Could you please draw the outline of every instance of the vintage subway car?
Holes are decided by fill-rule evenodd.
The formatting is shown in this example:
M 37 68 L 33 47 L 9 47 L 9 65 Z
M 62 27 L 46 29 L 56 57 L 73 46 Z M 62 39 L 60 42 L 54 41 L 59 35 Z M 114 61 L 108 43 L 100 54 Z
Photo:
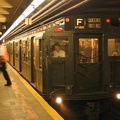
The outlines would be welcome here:
M 79 16 L 70 16 L 62 18 L 40 26 L 31 30 L 26 30 L 26 32 L 23 31 L 11 39 L 6 40 L 6 44 L 9 52 L 10 58 L 9 62 L 29 83 L 45 98 L 54 98 L 60 97 L 65 100 L 84 100 L 88 102 L 92 101 L 91 104 L 102 106 L 98 109 L 105 108 L 107 105 L 106 99 L 107 101 L 120 91 L 120 69 L 119 71 L 120 63 L 120 37 L 119 18 L 115 17 L 103 16 L 105 17 L 91 15 L 85 16 L 77 15 Z M 101 99 L 102 103 L 97 101 Z

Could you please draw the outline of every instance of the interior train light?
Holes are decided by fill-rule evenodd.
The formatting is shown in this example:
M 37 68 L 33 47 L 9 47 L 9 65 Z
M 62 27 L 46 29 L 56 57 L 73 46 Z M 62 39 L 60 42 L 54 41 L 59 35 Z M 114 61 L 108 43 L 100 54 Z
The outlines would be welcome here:
M 46 0 L 33 0 L 33 1 L 26 9 L 18 18 L 11 26 L 2 36 L 0 39 L 1 40 L 8 34 L 19 24 L 29 15 L 42 3 Z
M 62 102 L 62 98 L 58 97 L 56 99 L 56 103 L 61 104 Z
M 110 23 L 111 21 L 108 17 L 106 20 L 106 23 Z

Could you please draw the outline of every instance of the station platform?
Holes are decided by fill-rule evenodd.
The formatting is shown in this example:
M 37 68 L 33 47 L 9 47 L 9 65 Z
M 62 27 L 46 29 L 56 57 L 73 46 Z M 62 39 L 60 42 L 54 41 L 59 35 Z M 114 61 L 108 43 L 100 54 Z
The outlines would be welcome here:
M 23 79 L 25 78 L 22 78 L 8 63 L 7 65 L 7 70 L 11 79 L 12 83 L 12 85 L 10 86 L 4 86 L 5 83 L 6 85 L 6 81 L 3 76 L 2 72 L 0 72 L 0 120 L 63 120 L 63 118 L 50 106 L 49 105 L 32 87 L 32 86 L 28 84 L 28 82 Z

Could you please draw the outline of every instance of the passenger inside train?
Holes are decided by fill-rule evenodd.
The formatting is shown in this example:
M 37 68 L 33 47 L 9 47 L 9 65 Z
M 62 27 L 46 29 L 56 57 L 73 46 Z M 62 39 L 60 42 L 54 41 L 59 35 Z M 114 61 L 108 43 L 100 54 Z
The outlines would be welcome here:
M 59 43 L 57 42 L 56 42 L 53 47 L 54 49 L 54 51 L 52 53 L 52 57 L 65 57 L 66 55 L 65 51 L 61 50 L 61 47 Z
M 112 56 L 117 56 L 118 55 L 117 51 L 113 51 L 112 54 Z
M 79 63 L 97 63 L 98 61 L 98 39 L 94 38 L 80 38 L 79 41 Z
M 86 63 L 90 62 L 91 58 L 92 46 L 91 48 L 90 43 L 87 39 L 86 41 L 83 41 L 83 45 L 81 46 L 80 47 L 81 61 L 82 62 Z
M 108 41 L 108 56 L 120 56 L 120 41 L 119 43 L 120 39 L 118 38 L 109 38 Z

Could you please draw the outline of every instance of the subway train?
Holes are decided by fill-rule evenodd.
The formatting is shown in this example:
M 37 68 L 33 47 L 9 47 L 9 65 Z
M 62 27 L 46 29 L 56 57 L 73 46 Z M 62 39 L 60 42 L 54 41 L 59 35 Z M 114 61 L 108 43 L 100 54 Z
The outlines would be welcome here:
M 4 43 L 7 47 L 9 53 L 10 59 L 9 64 L 20 73 L 33 88 L 46 99 L 69 100 L 77 100 L 84 101 L 85 107 L 84 105 L 85 111 L 104 111 L 109 105 L 109 101 L 112 97 L 116 100 L 119 100 L 120 86 L 120 31 L 119 22 L 120 20 L 118 16 L 112 17 L 108 16 L 88 15 L 78 15 L 74 16 L 70 16 L 62 17 L 44 24 L 36 27 L 29 28 L 25 30 L 20 32 L 12 37 L 5 39 L 6 42 Z

